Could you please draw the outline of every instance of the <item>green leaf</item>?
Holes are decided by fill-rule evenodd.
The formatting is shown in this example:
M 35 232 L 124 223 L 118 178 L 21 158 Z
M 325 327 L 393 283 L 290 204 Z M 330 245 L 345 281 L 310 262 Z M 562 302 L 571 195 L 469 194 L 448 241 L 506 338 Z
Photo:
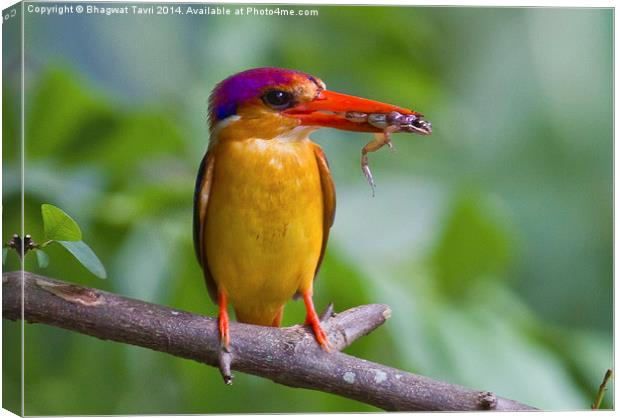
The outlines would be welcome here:
M 7 257 L 9 249 L 8 247 L 4 247 L 2 251 L 2 264 L 4 265 L 6 262 Z
M 99 259 L 88 245 L 82 241 L 60 241 L 56 241 L 63 246 L 85 267 L 96 276 L 103 279 L 107 277 L 106 271 L 103 265 Z
M 60 209 L 50 204 L 43 204 L 41 207 L 42 216 L 44 225 L 45 238 L 49 240 L 66 241 L 80 241 L 82 238 L 82 233 L 78 225 L 70 216 Z
M 38 266 L 41 268 L 46 268 L 49 264 L 49 258 L 48 256 L 43 250 L 37 249 L 36 252 Z

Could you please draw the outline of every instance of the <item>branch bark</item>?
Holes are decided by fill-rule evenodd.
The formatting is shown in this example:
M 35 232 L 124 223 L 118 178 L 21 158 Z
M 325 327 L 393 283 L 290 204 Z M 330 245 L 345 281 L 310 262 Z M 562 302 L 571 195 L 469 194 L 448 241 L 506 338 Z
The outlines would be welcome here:
M 360 401 L 389 411 L 451 410 L 455 411 L 476 410 L 530 410 L 535 408 L 483 391 L 478 391 L 424 377 L 361 359 L 339 352 L 358 338 L 367 334 L 384 322 L 391 314 L 387 305 L 374 304 L 356 307 L 326 319 L 323 325 L 335 349 L 328 354 L 319 348 L 309 330 L 301 326 L 285 328 L 262 327 L 232 322 L 230 331 L 233 339 L 232 369 L 270 379 L 283 385 L 324 391 Z M 26 321 L 54 326 L 104 339 L 143 347 L 218 367 L 219 339 L 216 319 L 145 302 L 24 272 L 24 316 Z M 22 272 L 3 273 L 3 318 L 19 320 L 22 314 Z

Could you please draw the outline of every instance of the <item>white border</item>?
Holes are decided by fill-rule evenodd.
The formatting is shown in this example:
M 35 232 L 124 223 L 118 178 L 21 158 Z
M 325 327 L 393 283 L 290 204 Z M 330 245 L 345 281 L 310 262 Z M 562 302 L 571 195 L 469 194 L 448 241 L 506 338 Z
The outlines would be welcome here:
M 490 0 L 464 1 L 446 0 L 442 1 L 420 0 L 416 1 L 398 0 L 390 0 L 385 2 L 362 0 L 342 0 L 338 1 L 320 0 L 311 1 L 291 0 L 286 1 L 280 0 L 263 1 L 259 0 L 248 0 L 243 1 L 223 0 L 217 1 L 194 2 L 200 3 L 223 4 L 227 3 L 248 4 L 264 4 L 353 5 L 444 6 L 504 7 L 552 7 L 615 8 L 615 2 L 608 0 L 571 1 L 561 0 L 524 1 L 506 0 L 500 3 Z M 544 412 L 545 416 L 553 417 L 580 416 L 595 414 L 600 417 L 615 416 L 615 411 L 579 411 L 577 412 Z M 615 127 L 618 120 L 618 108 L 616 104 L 616 96 L 615 80 L 618 75 L 618 68 L 615 64 L 616 50 L 618 43 L 618 35 L 615 29 L 615 10 L 614 13 L 614 141 L 615 139 Z M 614 143 L 614 239 L 615 238 L 616 226 L 615 219 L 618 214 L 616 197 L 615 162 L 620 154 Z M 531 416 L 542 412 L 501 412 L 502 417 L 516 417 Z M 0 9 L 5 9 L 15 4 L 15 1 L 7 0 L 0 0 Z M 615 262 L 620 252 L 616 246 L 614 241 L 614 279 L 617 275 L 617 266 Z M 330 414 L 330 417 L 343 417 L 362 416 L 362 414 Z M 0 417 L 14 417 L 14 415 L 4 409 L 0 409 Z M 614 303 L 614 342 L 615 344 L 616 327 L 618 323 Z M 22 371 L 22 415 L 24 410 L 24 399 L 23 368 Z M 23 353 L 24 323 L 22 320 L 22 368 L 24 363 Z M 188 3 L 192 1 L 169 0 L 161 3 Z M 24 106 L 23 90 L 25 81 L 22 71 L 22 106 Z M 22 6 L 22 43 L 24 39 L 23 4 Z M 24 112 L 22 112 L 21 129 L 24 134 Z M 83 1 L 74 1 L 70 0 L 61 3 L 87 3 Z M 135 3 L 151 3 L 151 1 L 143 0 L 134 0 Z M 24 156 L 22 151 L 22 182 L 23 182 Z M 616 298 L 617 287 L 614 280 L 614 302 Z M 468 416 L 480 414 L 475 412 L 469 413 L 458 413 Z M 295 414 L 315 417 L 319 414 Z M 614 354 L 617 354 L 618 346 L 614 345 Z M 186 415 L 166 415 L 172 417 L 182 417 Z M 260 415 L 264 417 L 275 417 L 278 415 Z M 23 237 L 23 215 L 22 217 L 21 229 Z M 22 185 L 22 209 L 23 207 L 23 184 Z M 610 393 L 606 396 L 615 396 L 615 393 Z M 0 398 L 1 394 L 2 382 L 0 382 Z M 2 41 L 2 35 L 0 30 L 0 41 Z M 22 69 L 24 64 L 22 55 Z M 421 414 L 416 412 L 415 416 Z M 0 225 L 0 234 L 2 229 Z

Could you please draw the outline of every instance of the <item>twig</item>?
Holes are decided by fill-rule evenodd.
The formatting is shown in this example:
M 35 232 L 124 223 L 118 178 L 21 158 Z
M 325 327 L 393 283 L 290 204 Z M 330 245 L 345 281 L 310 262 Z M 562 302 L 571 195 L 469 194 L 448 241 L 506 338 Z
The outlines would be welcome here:
M 14 234 L 10 240 L 3 246 L 6 248 L 10 248 L 15 250 L 20 258 L 28 252 L 28 251 L 36 249 L 40 247 L 38 244 L 33 241 L 31 235 L 27 234 L 25 235 L 23 240 L 18 234 Z
M 232 339 L 232 369 L 263 377 L 288 386 L 318 390 L 357 400 L 387 410 L 413 411 L 418 410 L 526 410 L 535 408 L 490 393 L 473 390 L 427 378 L 347 355 L 339 351 L 382 324 L 390 316 L 390 309 L 385 305 L 374 304 L 356 307 L 326 319 L 324 326 L 334 349 L 328 354 L 317 345 L 311 331 L 301 326 L 285 328 L 262 327 L 232 322 L 230 330 Z M 144 347 L 217 367 L 220 347 L 216 320 L 211 318 L 119 296 L 111 293 L 70 284 L 24 272 L 25 302 L 24 311 L 27 322 L 42 323 L 101 338 Z M 16 320 L 21 316 L 21 272 L 3 274 L 3 317 Z
M 607 387 L 608 383 L 611 378 L 613 374 L 612 369 L 608 369 L 605 374 L 602 382 L 597 393 L 595 400 L 591 407 L 594 410 L 600 409 L 601 404 L 603 400 Z

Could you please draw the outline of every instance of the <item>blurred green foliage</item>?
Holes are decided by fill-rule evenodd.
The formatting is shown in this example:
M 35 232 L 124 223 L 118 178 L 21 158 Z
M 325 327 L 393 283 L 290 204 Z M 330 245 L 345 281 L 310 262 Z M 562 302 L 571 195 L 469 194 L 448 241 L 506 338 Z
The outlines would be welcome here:
M 36 239 L 44 234 L 37 208 L 47 201 L 72 213 L 109 272 L 109 281 L 99 282 L 61 249 L 49 247 L 50 267 L 40 272 L 34 259 L 25 260 L 28 270 L 211 316 L 217 312 L 207 295 L 191 244 L 191 211 L 194 176 L 207 145 L 206 104 L 210 89 L 225 76 L 253 66 L 280 66 L 300 69 L 321 77 L 334 90 L 413 107 L 434 122 L 432 137 L 396 136 L 397 153 L 382 151 L 369 156 L 378 187 L 374 200 L 359 168 L 359 149 L 371 138 L 362 134 L 320 130 L 313 136 L 324 148 L 331 164 L 338 192 L 338 210 L 326 258 L 315 289 L 318 309 L 334 300 L 337 311 L 368 302 L 389 303 L 394 315 L 384 326 L 346 350 L 352 354 L 431 377 L 497 393 L 545 409 L 587 409 L 612 358 L 612 10 L 589 9 L 338 7 L 304 6 L 319 9 L 319 18 L 257 17 L 101 16 L 27 17 L 25 230 Z M 99 340 L 40 325 L 25 326 L 26 410 L 27 415 L 367 411 L 375 408 L 327 394 L 284 387 L 256 377 L 239 374 L 232 388 L 223 385 L 216 369 L 147 350 Z M 19 228 L 19 161 L 15 146 L 19 130 L 10 113 L 4 113 L 4 241 Z M 19 377 L 17 338 L 19 325 L 3 320 L 6 400 L 16 399 Z M 290 302 L 285 313 L 285 325 L 302 322 L 304 315 L 300 302 Z M 2 102 L 11 103 L 20 93 L 5 88 Z M 609 393 L 603 407 L 613 407 Z
M 506 225 L 509 221 L 502 219 L 496 219 L 498 210 L 484 205 L 485 201 L 484 196 L 466 189 L 463 196 L 455 203 L 449 216 L 444 222 L 443 230 L 440 234 L 439 244 L 434 251 L 434 259 L 436 279 L 441 288 L 442 293 L 458 298 L 462 297 L 468 288 L 475 287 L 476 281 L 487 277 L 500 276 L 504 274 L 513 251 L 510 231 L 506 230 Z

